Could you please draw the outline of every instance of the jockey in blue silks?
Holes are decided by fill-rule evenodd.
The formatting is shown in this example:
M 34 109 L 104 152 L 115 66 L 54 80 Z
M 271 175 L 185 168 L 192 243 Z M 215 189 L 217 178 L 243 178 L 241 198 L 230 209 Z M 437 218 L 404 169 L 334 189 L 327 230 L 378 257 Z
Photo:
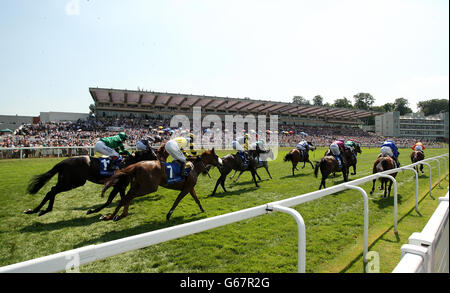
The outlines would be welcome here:
M 380 149 L 381 153 L 384 155 L 388 155 L 393 158 L 396 162 L 397 163 L 397 167 L 400 167 L 400 164 L 398 160 L 399 153 L 398 149 L 395 144 L 392 140 L 386 140 L 382 145 Z

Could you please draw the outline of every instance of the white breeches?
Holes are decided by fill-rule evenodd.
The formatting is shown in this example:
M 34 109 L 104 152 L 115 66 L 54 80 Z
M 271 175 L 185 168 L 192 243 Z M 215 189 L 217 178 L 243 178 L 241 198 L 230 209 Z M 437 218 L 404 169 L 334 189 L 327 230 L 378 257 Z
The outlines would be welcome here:
M 391 148 L 387 146 L 383 146 L 382 148 L 381 146 L 380 152 L 381 152 L 383 156 L 388 156 L 393 157 L 393 153 Z
M 114 156 L 118 157 L 120 156 L 118 152 L 113 149 L 109 147 L 102 141 L 98 141 L 95 145 L 94 148 L 95 152 L 98 152 L 102 154 L 107 156 L 114 157 Z
M 144 151 L 148 150 L 147 149 L 147 146 L 143 143 L 141 142 L 143 141 L 138 141 L 136 144 L 137 149 Z
M 234 149 L 236 149 L 238 151 L 245 151 L 242 145 L 237 141 L 233 141 L 232 144 Z
M 336 144 L 334 143 L 330 145 L 330 149 L 333 154 L 336 155 L 340 155 L 340 153 L 339 146 Z
M 167 142 L 165 146 L 165 150 L 171 155 L 174 160 L 178 160 L 184 163 L 186 162 L 186 159 L 184 155 L 180 149 L 177 142 L 173 140 L 171 140 Z

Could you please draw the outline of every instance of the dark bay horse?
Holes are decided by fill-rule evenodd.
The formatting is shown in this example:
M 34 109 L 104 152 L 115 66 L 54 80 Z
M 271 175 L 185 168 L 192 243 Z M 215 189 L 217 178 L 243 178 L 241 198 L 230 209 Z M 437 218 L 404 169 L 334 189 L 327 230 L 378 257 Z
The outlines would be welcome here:
M 210 166 L 220 166 L 220 160 L 213 149 L 202 153 L 201 155 L 187 158 L 186 167 L 191 167 L 191 170 L 186 178 L 179 182 L 171 184 L 167 184 L 167 180 L 164 163 L 160 161 L 142 161 L 117 171 L 112 177 L 108 178 L 102 191 L 102 195 L 111 187 L 124 189 L 131 183 L 129 191 L 123 196 L 121 192 L 121 201 L 112 214 L 102 217 L 103 220 L 112 220 L 117 221 L 125 217 L 128 213 L 129 206 L 133 198 L 146 195 L 157 191 L 159 186 L 175 190 L 181 190 L 166 217 L 168 222 L 174 210 L 178 204 L 188 192 L 192 196 L 202 212 L 204 212 L 194 188 L 197 182 L 198 176 L 200 173 L 206 175 L 207 171 Z M 125 207 L 122 213 L 119 217 L 117 214 L 122 207 Z
M 104 184 L 108 177 L 100 175 L 101 166 L 98 157 L 87 156 L 79 156 L 68 158 L 56 164 L 52 169 L 45 173 L 35 176 L 31 179 L 27 189 L 28 194 L 36 194 L 54 175 L 58 174 L 58 179 L 56 185 L 52 187 L 38 206 L 33 209 L 28 209 L 23 212 L 26 214 L 31 214 L 39 212 L 39 217 L 51 211 L 52 211 L 55 197 L 58 193 L 65 192 L 83 186 L 88 181 L 98 184 Z M 130 156 L 126 156 L 118 167 L 123 168 L 139 161 L 148 160 L 155 160 L 159 158 L 165 160 L 167 154 L 164 148 L 161 148 L 156 151 L 152 149 L 145 151 L 139 151 Z M 97 212 L 108 205 L 119 192 L 125 192 L 115 188 L 111 193 L 105 205 L 94 210 L 89 210 L 87 213 Z M 47 209 L 40 211 L 47 201 L 49 201 Z
M 374 163 L 373 168 L 373 174 L 385 171 L 396 168 L 396 165 L 395 160 L 388 156 L 379 156 Z M 390 196 L 391 188 L 393 183 L 391 179 L 385 178 L 379 178 L 381 185 L 378 190 L 380 190 L 384 188 L 384 196 L 382 197 Z M 374 179 L 372 188 L 369 194 L 373 194 L 375 188 L 375 184 L 377 179 Z M 395 178 L 397 174 L 398 173 L 392 173 L 394 174 L 389 175 Z M 389 180 L 389 188 L 387 185 Z
M 272 160 L 274 159 L 274 155 L 272 150 L 271 149 L 266 152 L 261 154 L 260 153 L 260 158 L 262 157 L 261 161 L 256 158 L 254 159 L 257 160 L 257 165 L 256 169 L 262 168 L 266 168 L 265 169 L 270 178 L 271 179 L 273 179 L 269 171 L 268 167 L 268 163 L 267 158 L 269 158 Z M 241 170 L 238 176 L 234 181 L 235 182 L 237 182 L 242 174 L 246 171 L 249 171 L 247 167 L 247 170 Z M 229 178 L 232 179 L 233 179 L 237 172 L 237 170 L 235 170 L 234 174 Z M 258 177 L 258 180 L 262 180 L 261 179 L 257 173 L 254 174 Z
M 352 159 L 353 155 L 350 149 L 346 148 L 347 149 L 341 150 L 342 164 L 342 168 L 339 168 L 339 164 L 336 158 L 331 155 L 327 155 L 323 157 L 320 161 L 316 163 L 314 170 L 314 174 L 317 179 L 319 169 L 321 171 L 322 177 L 321 182 L 319 186 L 319 191 L 322 187 L 326 189 L 325 181 L 331 173 L 341 172 L 343 173 L 344 181 L 347 182 L 348 180 L 349 167 L 349 163 Z
M 348 168 L 353 167 L 353 173 L 350 173 L 350 175 L 356 175 L 357 153 L 361 154 L 362 152 L 360 146 L 358 143 L 355 143 L 355 146 L 353 150 L 351 149 L 350 149 L 353 155 L 350 157 L 349 155 L 348 164 Z M 328 149 L 325 154 L 325 156 L 330 155 L 331 155 L 331 151 L 332 150 Z M 348 173 L 351 171 L 347 170 L 347 174 Z
M 244 167 L 241 159 L 238 154 L 229 154 L 221 157 L 222 165 L 219 169 L 221 175 L 216 182 L 216 184 L 211 196 L 214 196 L 219 184 L 220 184 L 225 192 L 227 192 L 225 185 L 225 181 L 227 176 L 232 170 L 241 171 L 250 171 L 252 175 L 253 180 L 256 186 L 259 187 L 255 177 L 256 176 L 261 180 L 256 170 L 258 166 L 258 160 L 256 159 L 260 154 L 264 152 L 259 148 L 255 150 L 248 150 L 249 159 L 248 166 Z
M 310 142 L 308 142 L 309 146 L 307 146 L 305 156 L 303 156 L 300 150 L 296 148 L 291 150 L 284 158 L 284 162 L 289 161 L 293 162 L 292 163 L 292 174 L 294 177 L 294 170 L 298 170 L 296 165 L 300 162 L 304 162 L 302 169 L 305 167 L 306 162 L 310 163 L 312 168 L 313 169 L 314 169 L 314 165 L 312 163 L 309 159 L 309 150 L 315 151 L 315 146 Z
M 411 162 L 414 163 L 415 163 L 424 159 L 425 157 L 424 152 L 422 151 L 413 151 L 410 156 Z M 423 164 L 420 164 L 420 170 L 423 174 Z M 414 167 L 418 173 L 419 170 L 419 167 L 417 166 Z

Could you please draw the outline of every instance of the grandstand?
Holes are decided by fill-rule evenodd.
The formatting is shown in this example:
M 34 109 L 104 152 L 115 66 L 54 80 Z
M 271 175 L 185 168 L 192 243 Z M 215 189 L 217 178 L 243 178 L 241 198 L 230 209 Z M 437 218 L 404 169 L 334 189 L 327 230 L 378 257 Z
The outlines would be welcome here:
M 117 89 L 95 88 L 88 88 L 95 103 L 96 110 L 96 117 L 132 117 L 150 119 L 169 119 L 175 114 L 183 114 L 191 118 L 193 107 L 197 106 L 202 107 L 202 115 L 215 114 L 222 118 L 226 115 L 278 115 L 279 125 L 318 126 L 325 127 L 329 126 L 358 127 L 364 124 L 362 119 L 382 114 L 375 111 L 358 110 L 320 106 L 302 105 L 290 103 L 260 100 L 198 95 L 174 93 L 167 93 L 147 91 L 136 91 Z

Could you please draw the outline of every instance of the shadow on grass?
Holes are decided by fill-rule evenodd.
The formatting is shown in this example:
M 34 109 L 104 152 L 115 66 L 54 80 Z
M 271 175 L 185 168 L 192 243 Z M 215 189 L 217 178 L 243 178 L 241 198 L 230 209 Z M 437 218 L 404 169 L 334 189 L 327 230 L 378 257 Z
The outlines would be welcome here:
M 376 204 L 378 204 L 377 205 L 379 209 L 383 209 L 390 206 L 394 206 L 394 199 L 393 192 L 391 192 L 391 196 L 387 197 L 383 197 L 383 194 L 380 194 L 378 199 L 372 199 L 372 202 Z M 397 194 L 397 203 L 399 206 L 402 202 L 402 196 L 399 194 Z
M 138 226 L 130 228 L 125 228 L 121 230 L 115 230 L 106 232 L 102 235 L 96 238 L 91 239 L 83 241 L 74 245 L 74 248 L 83 247 L 89 245 L 102 243 L 119 239 L 144 233 L 158 230 L 182 224 L 199 220 L 203 219 L 207 217 L 205 213 L 200 212 L 186 216 L 174 216 L 168 221 L 164 220 L 160 221 L 155 221 L 147 222 Z M 104 225 L 114 225 L 118 223 L 112 221 L 107 221 Z M 129 217 L 130 215 L 120 221 L 130 220 Z
M 255 191 L 259 188 L 255 186 L 253 186 L 253 187 L 241 189 L 238 189 L 230 191 L 230 187 L 227 187 L 227 192 L 221 191 L 223 192 L 219 192 L 217 191 L 215 195 L 211 196 L 211 194 L 206 197 L 210 198 L 214 198 L 215 197 L 220 198 L 228 196 L 239 195 L 243 193 L 254 191 Z M 221 187 L 217 187 L 220 188 L 222 191 Z
M 136 198 L 133 199 L 133 203 L 143 202 L 150 201 L 157 201 L 163 198 L 163 196 L 158 194 L 148 194 L 148 195 Z M 84 206 L 82 207 L 76 207 L 72 209 L 74 210 L 87 211 L 90 209 L 95 209 L 103 205 L 104 204 L 97 204 L 97 205 L 89 207 Z M 113 207 L 117 206 L 120 200 L 120 195 L 116 195 L 116 196 L 111 204 L 105 208 Z M 107 199 L 105 195 L 105 203 Z

